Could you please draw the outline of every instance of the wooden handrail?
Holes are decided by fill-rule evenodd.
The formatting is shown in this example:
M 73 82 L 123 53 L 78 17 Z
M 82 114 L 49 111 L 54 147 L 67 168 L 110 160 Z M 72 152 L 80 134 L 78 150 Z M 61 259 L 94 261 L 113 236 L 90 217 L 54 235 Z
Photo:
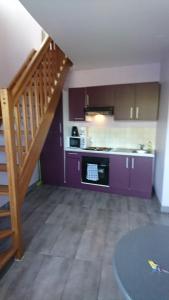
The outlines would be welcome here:
M 12 88 L 11 93 L 12 97 L 17 97 L 20 92 L 20 89 L 24 87 L 29 81 L 33 73 L 34 73 L 42 59 L 44 55 L 52 40 L 50 37 L 47 37 L 43 42 L 39 50 L 40 51 L 37 51 L 31 62 L 27 67 L 22 74 L 22 75 L 17 82 L 16 82 L 14 87 Z

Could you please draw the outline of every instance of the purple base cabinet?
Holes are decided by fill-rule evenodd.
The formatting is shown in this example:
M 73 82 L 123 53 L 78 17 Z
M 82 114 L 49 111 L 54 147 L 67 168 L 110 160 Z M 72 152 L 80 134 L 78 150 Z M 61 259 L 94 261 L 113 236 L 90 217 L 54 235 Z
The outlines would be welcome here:
M 131 163 L 130 182 L 130 189 L 134 194 L 136 193 L 141 196 L 145 197 L 150 198 L 152 194 L 152 184 L 153 164 L 153 159 L 149 157 L 132 157 L 131 159 Z
M 66 185 L 70 187 L 74 187 L 81 188 L 81 161 L 80 154 L 76 152 L 69 152 L 67 153 L 66 154 Z
M 120 155 L 112 155 L 110 162 L 110 188 L 112 193 L 116 193 L 124 195 L 135 196 L 147 198 L 151 198 L 152 192 L 152 185 L 153 163 L 153 158 L 149 157 L 124 156 Z
M 55 114 L 54 119 L 50 128 L 48 135 L 41 153 L 40 161 L 41 165 L 41 169 L 42 179 L 43 183 L 47 184 L 56 185 L 64 185 L 64 161 L 63 140 L 63 127 L 62 100 L 61 98 Z
M 129 177 L 130 173 L 129 166 L 129 158 L 123 155 L 112 155 L 110 159 L 110 186 L 112 191 L 115 189 L 123 190 L 127 190 L 129 186 Z
M 71 151 L 73 152 L 66 152 L 66 186 L 96 191 L 109 192 L 122 195 L 135 196 L 147 198 L 151 198 L 152 190 L 153 159 L 154 158 L 148 157 L 143 157 L 120 155 L 108 155 L 92 153 L 83 153 L 77 152 Z M 82 160 L 83 156 L 92 157 L 100 157 L 109 158 L 109 186 L 103 186 L 95 184 L 85 183 L 82 182 Z

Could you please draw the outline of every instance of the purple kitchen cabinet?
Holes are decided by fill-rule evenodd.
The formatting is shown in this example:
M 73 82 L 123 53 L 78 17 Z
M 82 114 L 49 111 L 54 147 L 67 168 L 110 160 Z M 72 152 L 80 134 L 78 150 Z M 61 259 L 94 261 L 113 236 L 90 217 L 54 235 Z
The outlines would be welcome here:
M 114 105 L 115 93 L 115 86 L 113 85 L 104 85 L 106 86 L 101 86 L 87 87 L 86 91 L 88 98 L 88 105 L 90 106 L 99 107 L 108 106 L 112 106 Z
M 66 185 L 70 187 L 75 187 L 80 188 L 81 186 L 81 159 L 79 153 L 73 152 L 70 152 L 66 153 Z
M 43 148 L 41 154 L 40 158 L 41 168 L 42 180 L 45 184 L 58 185 L 64 185 L 64 161 L 63 140 L 63 115 L 62 100 L 61 98 L 58 106 L 52 123 L 52 124 L 50 128 Z
M 86 89 L 84 88 L 70 88 L 69 91 L 69 120 L 72 121 L 84 121 L 85 119 L 84 109 L 86 104 Z
M 109 192 L 118 194 L 122 195 L 135 196 L 147 198 L 151 198 L 152 188 L 153 160 L 153 158 L 149 157 L 130 156 L 124 155 L 116 155 L 85 152 L 66 152 L 66 186 L 90 190 L 97 191 Z M 88 157 L 102 157 L 109 158 L 109 186 L 111 187 L 97 185 L 89 183 L 85 183 L 81 182 L 82 174 L 82 160 L 83 156 Z
M 152 189 L 152 181 L 153 163 L 153 159 L 148 157 L 132 157 L 131 159 L 130 178 L 130 187 L 131 191 L 135 192 L 146 197 L 151 197 Z
M 110 186 L 111 192 L 119 194 L 149 198 L 151 197 L 152 191 L 152 185 L 153 163 L 153 159 L 150 157 L 125 156 L 120 155 L 115 155 L 111 157 L 110 174 Z
M 82 180 L 82 160 L 83 156 L 92 157 L 101 157 L 108 158 L 111 156 L 104 154 L 97 153 L 83 152 L 77 152 L 71 151 L 73 152 L 68 151 L 70 152 L 66 152 L 66 185 L 70 187 L 80 188 L 82 189 L 95 191 L 110 192 L 110 188 L 109 187 L 92 184 L 83 183 Z
M 129 157 L 122 155 L 112 155 L 110 159 L 110 186 L 112 191 L 117 190 L 127 190 L 129 186 L 129 179 L 130 171 L 129 166 L 130 160 L 129 162 Z

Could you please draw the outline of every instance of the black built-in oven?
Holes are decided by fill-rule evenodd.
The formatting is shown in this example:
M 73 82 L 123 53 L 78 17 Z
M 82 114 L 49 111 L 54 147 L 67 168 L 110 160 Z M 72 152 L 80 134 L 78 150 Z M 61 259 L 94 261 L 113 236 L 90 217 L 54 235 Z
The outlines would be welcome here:
M 100 185 L 109 186 L 109 158 L 99 157 L 91 157 L 83 156 L 82 159 L 82 182 L 87 183 Z

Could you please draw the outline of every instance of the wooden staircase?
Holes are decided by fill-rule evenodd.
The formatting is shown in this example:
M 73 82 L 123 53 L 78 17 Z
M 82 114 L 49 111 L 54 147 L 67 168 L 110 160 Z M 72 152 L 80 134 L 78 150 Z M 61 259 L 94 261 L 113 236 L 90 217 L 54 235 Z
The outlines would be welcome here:
M 0 90 L 0 98 L 1 102 L 0 111 L 0 125 L 4 126 L 0 131 L 0 135 L 4 135 L 5 145 L 0 145 L 0 152 L 5 153 L 7 163 L 0 163 L 0 172 L 7 172 L 8 176 L 8 185 L 2 185 L 0 181 L 0 195 L 9 195 L 9 209 L 0 209 L 0 218 L 8 218 L 11 223 L 11 228 L 0 230 L 0 241 L 6 238 L 12 238 L 11 247 L 0 254 L 0 271 L 13 256 L 19 259 L 23 256 L 22 228 L 21 219 L 21 210 L 24 198 L 34 169 L 47 135 L 49 129 L 53 119 L 67 73 L 72 64 L 59 47 L 48 36 L 38 51 L 33 50 L 24 64 L 8 88 Z

